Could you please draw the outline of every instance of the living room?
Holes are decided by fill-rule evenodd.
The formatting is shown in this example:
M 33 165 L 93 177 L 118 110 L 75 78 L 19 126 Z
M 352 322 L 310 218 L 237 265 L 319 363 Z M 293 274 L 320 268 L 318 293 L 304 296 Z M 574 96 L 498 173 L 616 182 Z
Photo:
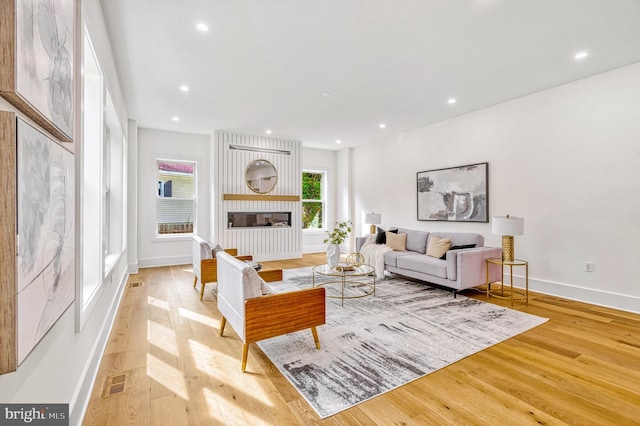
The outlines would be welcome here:
M 89 307 L 70 307 L 14 372 L 0 376 L 0 402 L 70 403 L 72 423 L 81 423 L 101 357 L 129 274 L 146 273 L 153 267 L 191 263 L 191 238 L 166 242 L 154 237 L 155 199 L 149 184 L 155 183 L 156 158 L 195 162 L 198 171 L 197 234 L 209 239 L 221 233 L 221 189 L 227 180 L 219 174 L 216 136 L 223 134 L 250 136 L 268 145 L 272 141 L 299 141 L 299 170 L 323 171 L 327 177 L 326 224 L 351 218 L 355 228 L 343 249 L 353 250 L 355 237 L 368 234 L 365 212 L 381 213 L 383 228 L 398 226 L 438 232 L 475 232 L 484 235 L 486 246 L 501 247 L 501 236 L 492 233 L 491 223 L 418 221 L 416 217 L 416 174 L 422 171 L 487 162 L 489 166 L 489 216 L 511 215 L 525 217 L 525 233 L 515 238 L 515 255 L 530 262 L 529 285 L 532 292 L 617 310 L 619 316 L 637 322 L 640 296 L 633 269 L 639 253 L 636 242 L 640 236 L 636 218 L 640 211 L 637 197 L 640 124 L 636 118 L 640 105 L 640 59 L 637 33 L 624 33 L 626 23 L 640 17 L 636 2 L 622 2 L 610 10 L 603 2 L 592 6 L 604 16 L 580 16 L 585 27 L 592 23 L 618 22 L 623 40 L 594 49 L 585 44 L 598 41 L 596 35 L 571 49 L 591 49 L 587 62 L 621 50 L 620 58 L 579 78 L 566 80 L 510 99 L 498 96 L 479 107 L 456 113 L 467 102 L 462 96 L 443 90 L 436 103 L 443 112 L 434 113 L 428 124 L 402 127 L 382 116 L 376 117 L 365 143 L 350 145 L 349 136 L 342 136 L 342 145 L 335 144 L 336 136 L 314 144 L 292 133 L 281 133 L 275 125 L 269 135 L 260 127 L 233 125 L 187 132 L 179 125 L 194 126 L 187 115 L 172 123 L 173 107 L 183 102 L 178 92 L 168 105 L 158 105 L 151 113 L 168 121 L 164 126 L 151 126 L 132 112 L 130 80 L 159 78 L 145 73 L 132 78 L 133 70 L 119 62 L 114 51 L 128 35 L 124 32 L 114 34 L 113 20 L 127 7 L 120 1 L 114 6 L 95 0 L 81 2 L 82 23 L 76 23 L 77 32 L 86 25 L 113 105 L 114 116 L 126 137 L 126 244 Z M 325 232 L 301 233 L 294 253 L 304 254 L 324 251 Z M 460 92 L 484 83 L 480 75 L 461 70 L 448 90 Z M 337 103 L 342 95 L 338 89 L 312 87 L 317 102 Z M 499 67 L 519 69 L 503 86 L 525 85 L 530 75 L 507 60 Z M 400 64 L 385 65 L 382 58 L 376 65 L 403 68 L 399 75 L 414 79 L 417 93 L 430 76 L 414 75 Z M 372 85 L 361 91 L 356 80 L 344 88 L 359 93 L 363 103 L 371 103 Z M 0 109 L 25 117 L 14 105 L 1 98 Z M 557 61 L 566 61 L 566 68 L 585 66 L 568 54 Z M 169 64 L 165 73 L 182 85 L 175 73 L 180 66 Z M 478 1 L 475 8 L 500 7 L 500 2 Z M 529 67 L 531 79 L 537 72 L 535 60 L 519 66 Z M 515 45 L 504 51 L 518 58 Z M 79 205 L 85 194 L 79 190 L 76 196 Z M 197 87 L 192 87 L 189 96 L 198 97 Z M 446 102 L 450 96 L 458 96 L 456 104 Z M 522 285 L 523 275 L 516 276 L 516 284 Z M 258 115 L 249 107 L 245 115 Z M 393 104 L 394 109 L 403 110 L 404 105 Z M 230 102 L 229 109 L 243 109 Z M 393 101 L 376 100 L 381 106 Z M 76 47 L 77 68 L 81 57 Z M 349 111 L 340 111 L 348 121 Z M 539 20 L 528 24 L 544 26 Z M 265 254 L 261 260 L 275 260 Z M 217 185 L 218 193 L 207 184 Z M 280 109 L 276 101 L 270 108 Z

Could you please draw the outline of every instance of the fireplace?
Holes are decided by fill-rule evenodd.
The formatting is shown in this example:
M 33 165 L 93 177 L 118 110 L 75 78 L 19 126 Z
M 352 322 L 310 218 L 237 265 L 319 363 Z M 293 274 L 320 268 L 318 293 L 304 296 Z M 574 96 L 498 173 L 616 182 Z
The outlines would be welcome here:
M 227 212 L 227 221 L 228 229 L 253 228 L 291 228 L 291 212 L 280 212 L 263 211 L 259 212 Z

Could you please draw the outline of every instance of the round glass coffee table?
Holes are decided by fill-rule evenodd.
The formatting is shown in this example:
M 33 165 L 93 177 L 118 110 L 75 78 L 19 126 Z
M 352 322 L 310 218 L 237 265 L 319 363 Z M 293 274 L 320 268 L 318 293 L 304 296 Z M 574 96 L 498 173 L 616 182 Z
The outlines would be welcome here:
M 341 304 L 344 305 L 344 299 L 351 299 L 364 297 L 372 295 L 375 296 L 375 268 L 369 265 L 362 264 L 360 265 L 353 265 L 341 263 L 336 266 L 332 267 L 327 264 L 318 265 L 313 267 L 313 287 L 326 286 L 333 284 L 340 284 L 340 295 L 327 295 L 326 297 L 341 299 Z M 316 274 L 338 278 L 334 280 L 316 282 Z M 372 275 L 372 281 L 368 282 L 364 279 Z M 349 290 L 355 290 L 356 294 L 349 294 L 345 294 L 345 289 L 350 293 L 355 292 Z M 357 292 L 364 287 L 366 289 L 362 292 Z

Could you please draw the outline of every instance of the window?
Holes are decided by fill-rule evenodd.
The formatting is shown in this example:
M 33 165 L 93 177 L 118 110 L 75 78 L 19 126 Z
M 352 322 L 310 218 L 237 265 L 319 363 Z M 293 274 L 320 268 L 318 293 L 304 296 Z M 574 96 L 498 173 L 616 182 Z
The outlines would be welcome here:
M 125 218 L 126 178 L 125 172 L 126 156 L 126 136 L 109 91 L 105 84 L 99 62 L 90 39 L 89 34 L 85 27 L 82 47 L 83 121 L 83 132 L 79 154 L 78 176 L 81 187 L 80 213 L 78 218 L 80 222 L 81 242 L 81 266 L 79 278 L 78 295 L 81 302 L 77 311 L 76 324 L 78 330 L 82 329 L 90 313 L 99 301 L 102 285 L 111 282 L 110 276 L 125 251 L 126 222 Z
M 103 76 L 89 36 L 85 29 L 83 44 L 84 55 L 83 60 L 83 133 L 82 164 L 82 274 L 82 308 L 91 310 L 88 306 L 98 291 L 103 281 L 103 262 L 104 258 L 103 227 L 103 159 L 104 107 L 105 100 Z
M 325 214 L 324 202 L 325 172 L 304 171 L 302 175 L 302 223 L 303 229 L 312 230 L 324 230 L 324 212 Z
M 195 179 L 196 166 L 194 162 L 163 160 L 156 160 L 157 180 L 156 178 L 157 234 L 161 235 L 192 234 L 194 229 L 196 199 L 195 194 Z
M 125 195 L 124 186 L 124 134 L 113 103 L 108 90 L 106 92 L 105 128 L 103 142 L 103 219 L 103 232 L 102 236 L 105 266 L 105 276 L 109 273 L 124 249 L 122 229 L 126 221 L 123 207 Z

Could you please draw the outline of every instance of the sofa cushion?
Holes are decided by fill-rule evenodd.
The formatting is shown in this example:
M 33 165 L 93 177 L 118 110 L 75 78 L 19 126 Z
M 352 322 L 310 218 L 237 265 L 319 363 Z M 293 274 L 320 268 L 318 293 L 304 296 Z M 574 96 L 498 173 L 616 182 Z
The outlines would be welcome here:
M 420 254 L 414 254 L 414 255 L 398 257 L 397 260 L 397 267 L 400 268 L 435 276 L 446 279 L 447 277 L 447 262 L 440 259 Z
M 384 254 L 384 264 L 389 266 L 398 267 L 397 263 L 397 259 L 401 257 L 408 256 L 412 256 L 417 254 L 415 252 L 407 251 L 390 251 Z
M 386 234 L 386 243 L 392 250 L 397 251 L 406 251 L 406 242 L 407 234 L 397 234 L 393 232 L 387 231 Z
M 427 255 L 437 258 L 441 258 L 449 249 L 451 246 L 451 238 L 441 238 L 436 236 L 432 236 L 429 240 L 429 243 L 427 249 Z
M 407 235 L 406 250 L 412 251 L 424 254 L 426 251 L 427 243 L 429 232 L 425 231 L 407 229 L 399 228 L 399 233 L 406 233 Z
M 484 238 L 481 234 L 475 233 L 449 233 L 435 232 L 430 234 L 430 238 L 436 236 L 440 238 L 447 238 L 451 239 L 451 246 L 456 246 L 472 244 L 476 244 L 476 247 L 480 247 L 484 246 Z

